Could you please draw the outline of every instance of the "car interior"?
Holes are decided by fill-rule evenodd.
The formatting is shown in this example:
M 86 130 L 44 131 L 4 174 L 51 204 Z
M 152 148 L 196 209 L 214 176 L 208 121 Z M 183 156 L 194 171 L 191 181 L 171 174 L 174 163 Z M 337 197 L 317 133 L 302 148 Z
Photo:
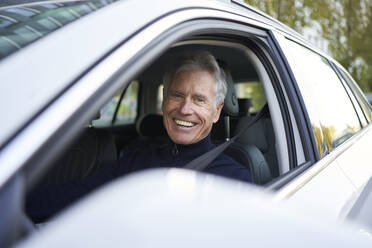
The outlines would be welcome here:
M 68 148 L 64 150 L 40 181 L 40 184 L 76 181 L 95 173 L 99 173 L 99 170 L 114 163 L 127 149 L 138 148 L 151 144 L 161 144 L 168 141 L 167 133 L 163 125 L 161 109 L 162 97 L 162 77 L 172 59 L 190 50 L 206 50 L 213 54 L 226 75 L 228 86 L 228 91 L 220 118 L 214 125 L 211 132 L 212 141 L 217 145 L 222 143 L 239 133 L 237 140 L 224 151 L 232 158 L 248 168 L 251 172 L 253 184 L 264 185 L 290 169 L 288 167 L 285 132 L 281 123 L 281 114 L 273 88 L 264 66 L 259 61 L 250 47 L 229 41 L 204 38 L 180 41 L 169 48 L 152 62 L 149 66 L 111 98 L 82 130 L 80 134 Z M 246 128 L 246 124 L 260 112 L 260 117 L 254 124 Z

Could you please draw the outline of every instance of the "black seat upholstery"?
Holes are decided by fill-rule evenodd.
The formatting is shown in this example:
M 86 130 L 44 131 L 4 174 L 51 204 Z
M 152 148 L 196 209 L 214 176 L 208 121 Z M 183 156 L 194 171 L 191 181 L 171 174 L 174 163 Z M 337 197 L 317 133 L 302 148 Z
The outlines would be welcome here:
M 91 127 L 87 127 L 80 136 L 64 153 L 54 164 L 51 170 L 46 175 L 42 181 L 42 183 L 71 181 L 83 178 L 93 173 L 106 165 L 115 163 L 117 156 L 117 152 L 113 136 L 108 130 L 98 129 Z
M 273 177 L 279 176 L 276 153 L 275 144 L 275 137 L 271 119 L 267 103 L 261 110 L 265 113 L 258 121 L 247 129 L 241 134 L 237 140 L 237 142 L 245 144 L 253 144 L 260 150 L 268 164 L 270 168 L 270 171 Z M 241 116 L 238 123 L 236 127 L 235 133 L 237 133 L 244 127 L 245 123 L 249 122 L 253 117 L 248 115 L 246 116 Z
M 145 114 L 138 119 L 136 123 L 136 129 L 138 136 L 133 140 L 126 144 L 120 152 L 120 156 L 130 150 L 136 149 L 140 150 L 150 145 L 157 145 L 166 143 L 169 141 L 167 133 L 165 128 L 163 124 L 163 116 L 159 114 L 149 113 L 150 114 Z
M 272 179 L 272 175 L 266 160 L 261 151 L 257 148 L 256 144 L 245 139 L 246 135 L 242 137 L 238 137 L 237 141 L 230 145 L 224 152 L 243 165 L 248 167 L 251 171 L 253 183 L 260 184 L 264 184 L 268 182 Z M 230 73 L 225 64 L 219 64 L 224 70 L 226 75 L 228 90 L 225 100 L 223 111 L 224 114 L 229 116 L 234 117 L 238 116 L 243 113 L 247 116 L 248 110 L 246 111 L 243 109 L 239 111 L 239 107 L 245 108 L 251 103 L 247 102 L 245 105 L 241 100 L 240 102 L 242 106 L 239 106 L 238 100 L 236 96 L 233 78 Z M 245 121 L 240 121 L 240 118 L 238 122 L 242 127 Z M 254 132 L 249 135 L 255 136 Z M 218 127 L 218 123 L 216 126 Z
M 225 152 L 227 154 L 243 165 L 248 166 L 252 175 L 252 182 L 256 184 L 262 185 L 272 180 L 271 172 L 265 158 L 259 149 L 255 145 L 251 144 L 244 143 L 236 141 L 228 147 Z
M 136 124 L 136 129 L 138 133 L 141 137 L 154 137 L 152 138 L 158 137 L 162 137 L 167 136 L 167 132 L 166 131 L 163 124 L 163 119 L 162 115 L 156 114 L 146 114 L 139 118 Z

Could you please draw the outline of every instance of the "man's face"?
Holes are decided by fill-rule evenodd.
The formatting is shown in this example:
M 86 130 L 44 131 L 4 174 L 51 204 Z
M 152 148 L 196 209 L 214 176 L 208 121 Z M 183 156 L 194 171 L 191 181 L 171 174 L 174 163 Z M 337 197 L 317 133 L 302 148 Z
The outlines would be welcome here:
M 163 121 L 168 134 L 174 143 L 186 145 L 196 143 L 208 135 L 214 123 L 218 120 L 223 104 L 222 103 L 215 107 L 215 78 L 210 72 L 203 70 L 191 70 L 187 71 L 181 71 L 176 74 L 168 90 L 168 93 L 165 97 L 162 107 L 164 117 Z

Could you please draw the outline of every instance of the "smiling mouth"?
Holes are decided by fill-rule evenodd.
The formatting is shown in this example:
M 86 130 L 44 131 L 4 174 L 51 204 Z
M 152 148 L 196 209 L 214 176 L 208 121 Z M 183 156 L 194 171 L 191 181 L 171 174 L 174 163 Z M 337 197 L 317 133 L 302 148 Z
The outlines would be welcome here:
M 195 124 L 191 122 L 181 120 L 175 119 L 174 118 L 175 123 L 180 126 L 185 127 L 191 127 L 195 126 Z

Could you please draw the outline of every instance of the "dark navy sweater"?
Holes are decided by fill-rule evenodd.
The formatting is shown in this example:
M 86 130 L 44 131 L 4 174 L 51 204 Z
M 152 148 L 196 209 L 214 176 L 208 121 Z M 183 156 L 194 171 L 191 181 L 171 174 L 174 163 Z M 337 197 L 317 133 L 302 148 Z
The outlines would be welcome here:
M 128 151 L 123 154 L 115 165 L 108 166 L 104 169 L 93 175 L 77 182 L 56 183 L 40 185 L 28 195 L 26 203 L 26 212 L 34 221 L 42 221 L 53 215 L 72 202 L 99 186 L 111 180 L 131 172 L 152 168 L 167 167 L 172 167 L 181 168 L 189 162 L 199 156 L 207 152 L 216 146 L 212 143 L 209 136 L 195 144 L 189 145 L 179 145 L 170 141 L 167 145 L 154 146 L 148 145 L 145 149 Z M 213 174 L 249 182 L 251 181 L 251 176 L 248 169 L 224 154 L 220 154 L 204 171 Z

